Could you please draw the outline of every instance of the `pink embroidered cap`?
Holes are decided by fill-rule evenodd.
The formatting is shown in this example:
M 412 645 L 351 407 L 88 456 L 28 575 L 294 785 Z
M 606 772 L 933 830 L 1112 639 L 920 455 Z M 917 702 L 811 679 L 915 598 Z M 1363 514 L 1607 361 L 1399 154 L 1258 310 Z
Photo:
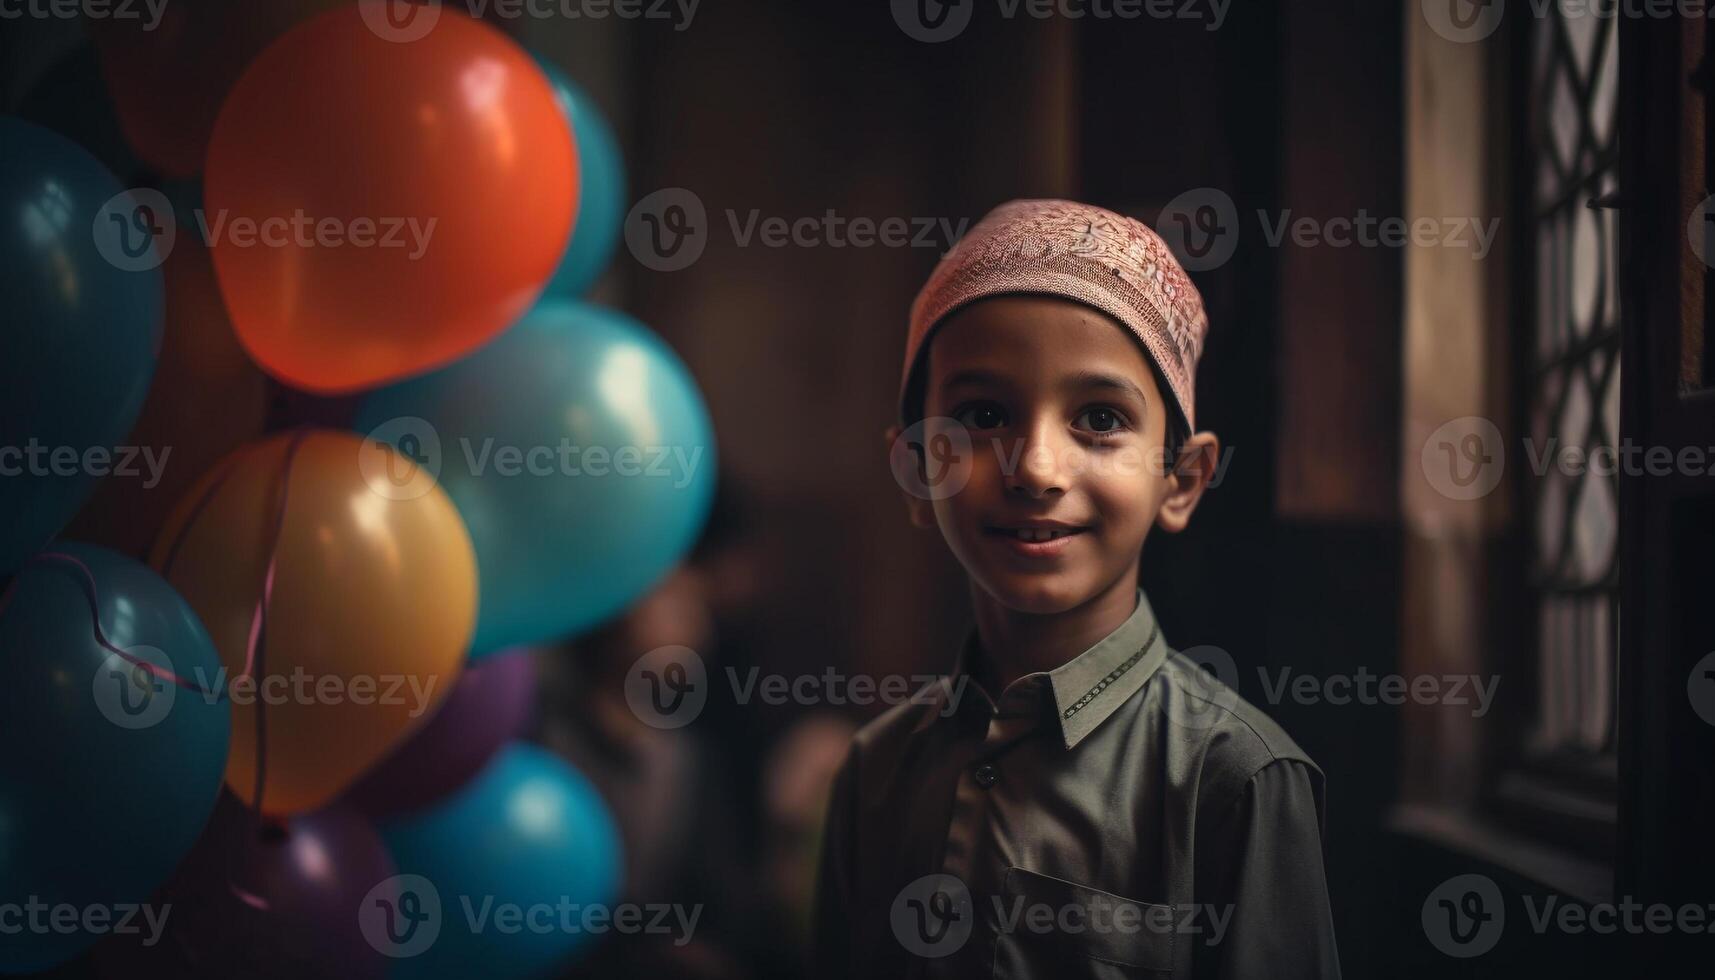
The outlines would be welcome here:
M 901 416 L 906 415 L 914 373 L 930 333 L 946 316 L 974 300 L 1007 293 L 1049 294 L 1076 300 L 1111 315 L 1135 334 L 1166 381 L 1188 431 L 1193 431 L 1194 379 L 1208 325 L 1201 296 L 1160 235 L 1140 221 L 1094 206 L 1062 200 L 1017 200 L 998 206 L 973 227 L 942 259 L 912 304 L 900 394 Z

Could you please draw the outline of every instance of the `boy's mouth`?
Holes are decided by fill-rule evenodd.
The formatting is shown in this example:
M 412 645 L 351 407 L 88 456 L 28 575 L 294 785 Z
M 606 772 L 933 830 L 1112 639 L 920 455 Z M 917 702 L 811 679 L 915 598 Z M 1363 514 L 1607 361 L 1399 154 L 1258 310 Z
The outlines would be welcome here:
M 1016 528 L 996 527 L 989 527 L 988 531 L 1027 541 L 1046 541 L 1082 532 L 1084 528 L 1062 527 L 1050 528 L 1020 527 Z
M 991 524 L 984 527 L 985 534 L 997 537 L 1012 545 L 1014 550 L 1027 556 L 1040 557 L 1056 554 L 1069 544 L 1071 538 L 1091 530 L 1087 527 L 1056 522 L 1038 522 Z

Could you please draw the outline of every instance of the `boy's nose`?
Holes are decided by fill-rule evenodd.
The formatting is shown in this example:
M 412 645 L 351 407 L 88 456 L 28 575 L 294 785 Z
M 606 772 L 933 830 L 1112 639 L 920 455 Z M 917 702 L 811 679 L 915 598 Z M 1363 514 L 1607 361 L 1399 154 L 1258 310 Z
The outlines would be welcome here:
M 1051 419 L 1031 424 L 1005 475 L 1005 484 L 1009 492 L 1030 497 L 1034 499 L 1066 491 L 1081 458 L 1081 448 L 1065 436 L 1062 428 Z

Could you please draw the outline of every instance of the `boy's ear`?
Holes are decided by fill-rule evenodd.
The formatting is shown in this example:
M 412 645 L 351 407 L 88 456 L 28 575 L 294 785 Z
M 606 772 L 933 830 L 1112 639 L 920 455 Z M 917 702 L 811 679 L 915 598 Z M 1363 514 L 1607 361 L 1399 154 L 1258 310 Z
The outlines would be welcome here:
M 1178 533 L 1186 527 L 1204 491 L 1217 476 L 1220 453 L 1219 439 L 1213 432 L 1203 431 L 1190 436 L 1183 445 L 1176 467 L 1168 477 L 1170 484 L 1169 492 L 1158 513 L 1156 524 L 1167 532 Z
M 906 480 L 914 477 L 917 486 L 929 486 L 925 460 L 920 446 L 907 445 L 899 440 L 904 429 L 896 423 L 887 427 L 883 434 L 890 469 L 899 485 L 912 524 L 919 528 L 933 528 L 935 524 L 932 502 L 905 490 Z

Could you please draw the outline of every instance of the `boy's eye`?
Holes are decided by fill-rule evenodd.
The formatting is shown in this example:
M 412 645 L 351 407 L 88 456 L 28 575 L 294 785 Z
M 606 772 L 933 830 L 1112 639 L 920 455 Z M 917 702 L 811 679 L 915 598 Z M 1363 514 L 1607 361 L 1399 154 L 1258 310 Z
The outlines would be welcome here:
M 1005 412 L 999 405 L 992 403 L 977 403 L 962 407 L 953 417 L 967 428 L 976 430 L 998 428 L 1006 424 Z
M 1126 425 L 1124 417 L 1114 410 L 1105 408 L 1093 408 L 1083 412 L 1075 421 L 1077 427 L 1100 433 L 1108 433 L 1117 431 Z

